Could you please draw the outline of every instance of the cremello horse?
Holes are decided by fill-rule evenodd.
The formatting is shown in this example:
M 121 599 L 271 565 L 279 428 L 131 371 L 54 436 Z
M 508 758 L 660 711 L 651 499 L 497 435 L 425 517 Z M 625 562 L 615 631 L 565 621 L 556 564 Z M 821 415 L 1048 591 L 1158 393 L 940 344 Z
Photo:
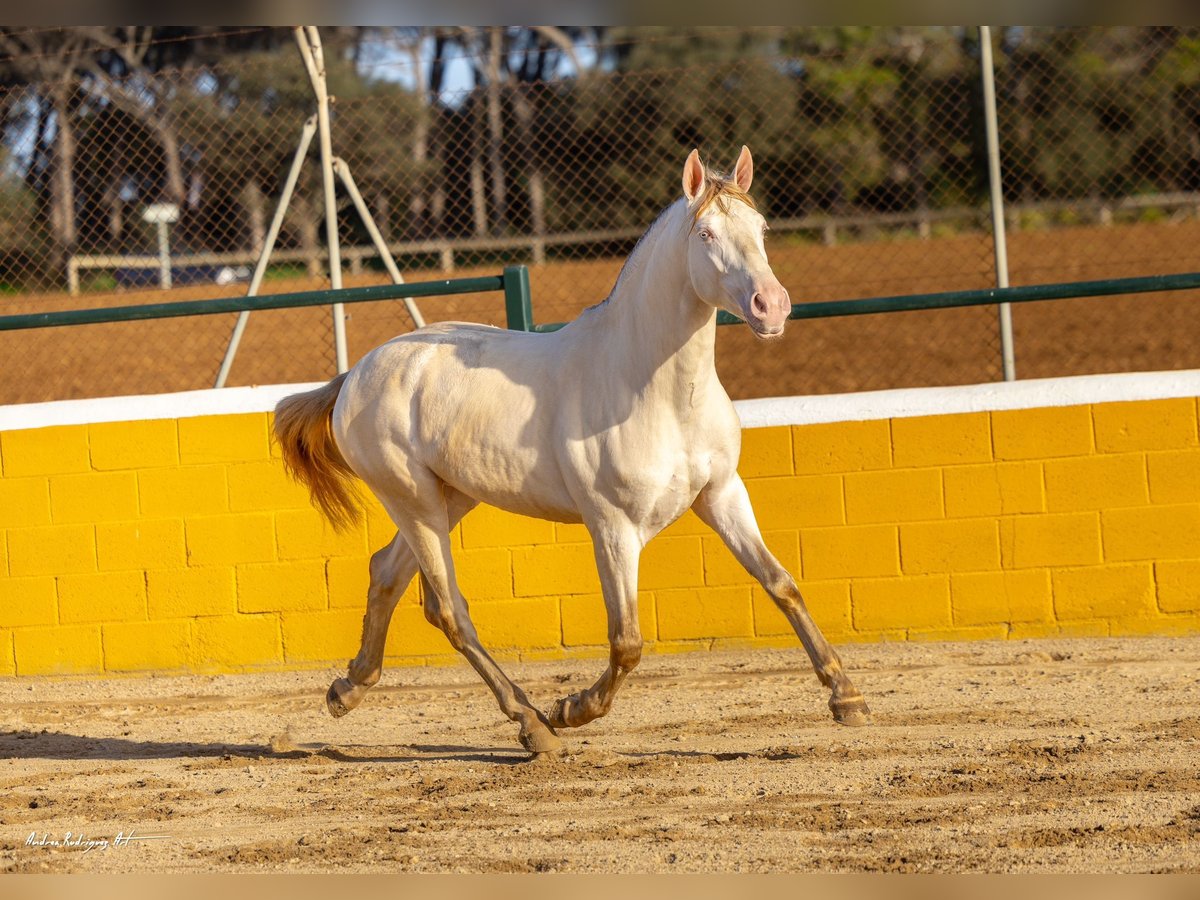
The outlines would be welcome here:
M 358 476 L 379 499 L 399 531 L 390 543 L 373 555 L 361 650 L 326 696 L 334 717 L 351 711 L 380 677 L 386 632 L 397 600 L 418 571 L 423 578 L 424 614 L 485 679 L 506 715 L 520 725 L 519 742 L 534 754 L 561 746 L 554 729 L 582 725 L 607 713 L 624 679 L 639 662 L 642 646 L 637 609 L 638 556 L 647 542 L 690 508 L 720 536 L 740 563 L 761 583 L 794 627 L 822 684 L 831 690 L 829 706 L 836 721 L 853 726 L 868 722 L 868 706 L 807 611 L 795 581 L 765 546 L 738 470 L 741 425 L 714 367 L 716 312 L 722 308 L 746 321 L 760 339 L 780 336 L 790 311 L 790 297 L 769 268 L 764 247 L 765 223 L 748 194 L 754 163 L 744 146 L 729 179 L 706 170 L 693 150 L 682 169 L 683 197 L 664 211 L 637 244 L 609 297 L 555 333 L 523 333 L 464 323 L 436 324 L 396 338 L 366 355 L 352 370 L 318 389 L 286 398 L 276 407 L 275 430 L 285 463 L 335 525 L 360 515 L 350 476 Z M 610 653 L 608 668 L 590 688 L 558 700 L 547 716 L 536 709 L 481 645 L 456 579 L 449 535 L 456 523 L 480 501 L 527 516 L 584 524 L 590 532 L 607 612 Z

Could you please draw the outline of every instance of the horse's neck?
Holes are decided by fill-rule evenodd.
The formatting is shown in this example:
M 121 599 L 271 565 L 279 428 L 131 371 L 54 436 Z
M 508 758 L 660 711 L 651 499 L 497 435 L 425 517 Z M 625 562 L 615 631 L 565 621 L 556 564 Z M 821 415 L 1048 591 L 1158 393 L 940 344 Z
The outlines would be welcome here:
M 715 379 L 715 310 L 698 298 L 691 284 L 686 264 L 686 204 L 679 202 L 665 212 L 637 246 L 606 305 L 603 333 L 611 358 L 621 358 L 624 370 L 618 377 L 629 378 L 644 395 L 686 396 L 689 404 L 694 387 Z

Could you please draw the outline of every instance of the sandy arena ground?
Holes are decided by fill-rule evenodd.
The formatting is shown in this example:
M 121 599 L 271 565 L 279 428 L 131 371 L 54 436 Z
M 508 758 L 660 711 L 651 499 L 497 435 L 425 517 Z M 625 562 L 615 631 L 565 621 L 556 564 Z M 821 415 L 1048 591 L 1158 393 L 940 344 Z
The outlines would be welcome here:
M 392 669 L 359 709 L 337 722 L 324 713 L 323 694 L 333 672 L 98 680 L 4 680 L 0 687 L 6 730 L 0 737 L 0 870 L 13 872 L 278 871 L 656 872 L 677 871 L 1200 872 L 1200 639 L 1138 638 L 845 646 L 841 652 L 874 711 L 874 725 L 856 730 L 835 725 L 825 711 L 823 694 L 799 649 L 647 656 L 608 717 L 567 735 L 565 756 L 529 761 L 483 685 L 467 667 Z M 543 707 L 598 675 L 600 659 L 508 664 L 511 673 Z M 67 834 L 109 847 L 52 846 Z M 116 835 L 166 836 L 114 845 Z

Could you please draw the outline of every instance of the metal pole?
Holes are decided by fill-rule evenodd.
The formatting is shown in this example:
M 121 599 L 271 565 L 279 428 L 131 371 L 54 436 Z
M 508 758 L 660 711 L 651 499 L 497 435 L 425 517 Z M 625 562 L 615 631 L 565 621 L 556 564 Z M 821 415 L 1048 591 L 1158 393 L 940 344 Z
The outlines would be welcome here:
M 1006 234 L 1001 178 L 993 60 L 990 27 L 980 25 L 979 30 L 989 181 L 997 288 L 1009 288 Z M 999 318 L 1004 380 L 1013 382 L 1016 378 L 1011 306 L 1002 302 L 999 306 Z
M 534 327 L 528 269 L 524 266 L 508 266 L 503 271 L 502 279 L 504 288 L 506 311 L 506 324 L 509 329 L 525 331 L 533 331 Z
M 337 224 L 335 184 L 334 180 L 329 113 L 330 98 L 327 90 L 323 53 L 317 26 L 302 26 L 296 28 L 296 37 L 316 94 L 321 166 L 324 194 L 331 288 L 336 291 L 342 289 L 342 277 L 339 238 Z M 333 303 L 333 320 L 336 366 L 339 373 L 346 372 L 349 368 L 343 303 Z
M 160 286 L 162 290 L 169 290 L 172 286 L 171 265 L 168 234 L 168 223 L 164 221 L 158 221 L 157 226 L 160 266 Z
M 274 247 L 306 156 L 317 127 L 317 122 L 315 114 L 305 122 L 297 149 L 270 227 L 249 286 L 245 296 L 257 296 L 269 259 Z M 221 389 L 225 385 L 251 312 L 247 310 L 240 313 L 223 360 L 214 386 Z
M 363 223 L 367 229 L 394 283 L 403 284 L 404 280 L 386 243 L 367 207 L 350 171 L 348 164 L 340 157 L 334 157 L 333 166 L 351 197 Z M 409 298 L 404 298 L 404 304 L 417 329 L 423 327 L 426 323 L 415 302 Z

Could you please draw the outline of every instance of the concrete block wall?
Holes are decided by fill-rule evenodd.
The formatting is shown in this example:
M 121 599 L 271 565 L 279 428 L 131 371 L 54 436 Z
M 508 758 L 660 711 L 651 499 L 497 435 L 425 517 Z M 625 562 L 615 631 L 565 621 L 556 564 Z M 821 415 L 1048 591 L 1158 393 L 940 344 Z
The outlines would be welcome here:
M 740 467 L 769 546 L 797 578 L 818 623 L 833 642 L 1200 633 L 1200 438 L 1195 395 L 954 412 L 965 389 L 929 396 L 927 407 L 947 413 L 914 415 L 911 402 L 877 418 L 786 423 L 830 415 L 766 413 L 786 424 L 762 424 L 761 400 L 750 404 Z M 374 500 L 361 527 L 338 535 L 310 507 L 306 493 L 288 480 L 269 438 L 270 407 L 287 389 L 276 389 L 251 411 L 42 426 L 48 410 L 12 407 L 0 419 L 0 675 L 158 671 L 231 671 L 343 664 L 357 649 L 371 554 L 395 532 Z M 584 527 L 526 519 L 481 506 L 464 520 L 453 537 L 459 579 L 481 637 L 498 655 L 530 658 L 603 654 L 606 628 L 590 541 Z M 647 546 L 640 567 L 640 616 L 651 652 L 727 646 L 799 645 L 783 617 L 711 532 L 689 513 Z M 455 658 L 443 636 L 425 622 L 414 583 L 397 608 L 387 647 L 389 664 L 439 663 Z M 816 398 L 823 410 L 837 410 L 836 398 Z M 87 405 L 73 407 L 70 419 L 90 416 Z M 1109 395 L 1092 384 L 1080 397 Z

